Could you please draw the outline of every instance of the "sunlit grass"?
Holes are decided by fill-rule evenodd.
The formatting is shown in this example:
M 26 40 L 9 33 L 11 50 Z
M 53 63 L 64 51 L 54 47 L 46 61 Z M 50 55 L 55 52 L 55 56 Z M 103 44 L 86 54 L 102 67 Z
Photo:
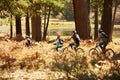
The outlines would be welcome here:
M 71 31 L 75 29 L 75 22 L 73 21 L 69 21 L 57 19 L 50 19 L 50 21 L 48 29 L 48 36 L 56 36 L 54 35 L 49 35 L 53 33 L 55 33 L 51 31 L 56 31 L 58 33 L 62 33 L 63 37 L 64 35 L 63 36 L 64 32 L 67 33 L 69 31 Z M 10 26 L 9 21 L 9 19 L 7 18 L 5 19 L 0 19 L 0 30 L 1 32 L 5 32 L 9 34 L 10 33 L 10 29 L 9 24 Z M 113 39 L 118 38 L 120 38 L 120 25 L 114 25 L 113 38 Z M 21 19 L 22 23 L 22 32 L 24 36 L 25 33 L 25 18 L 23 18 Z M 13 18 L 13 33 L 14 35 L 16 31 L 14 30 L 16 30 L 15 27 L 15 23 Z M 94 34 L 93 30 L 94 32 L 93 28 L 94 30 L 94 24 L 91 24 L 92 30 L 91 29 L 92 33 L 91 31 L 92 35 Z M 30 24 L 30 30 L 31 28 L 31 23 Z M 29 21 L 31 22 L 31 20 Z M 69 34 L 68 36 L 70 36 Z M 42 24 L 43 26 L 43 23 Z M 43 30 L 43 27 L 42 28 Z
M 95 43 L 88 41 L 89 40 L 83 41 L 82 39 L 80 47 L 82 47 L 85 51 L 85 53 L 86 55 L 77 56 L 77 58 L 75 58 L 75 53 L 71 48 L 70 51 L 72 52 L 68 52 L 66 53 L 66 57 L 64 60 L 64 56 L 65 54 L 57 52 L 58 51 L 52 51 L 52 48 L 55 47 L 52 43 L 41 42 L 34 46 L 28 48 L 23 45 L 24 41 L 22 42 L 18 42 L 9 40 L 7 41 L 1 40 L 0 45 L 0 60 L 1 58 L 0 65 L 0 70 L 5 72 L 9 72 L 7 73 L 3 73 L 5 74 L 3 75 L 1 74 L 3 77 L 4 79 L 6 74 L 8 79 L 12 77 L 8 76 L 7 75 L 9 75 L 8 73 L 11 72 L 10 74 L 13 74 L 14 73 L 15 75 L 11 75 L 14 79 L 14 76 L 17 75 L 18 75 L 17 79 L 18 77 L 19 79 L 20 75 L 25 75 L 23 77 L 33 78 L 31 77 L 33 76 L 28 76 L 27 74 L 33 75 L 37 74 L 38 75 L 33 77 L 39 77 L 40 80 L 41 78 L 41 76 L 44 75 L 48 75 L 50 76 L 56 72 L 64 74 L 66 76 L 67 74 L 65 73 L 69 73 L 68 77 L 73 78 L 70 76 L 74 76 L 74 78 L 77 78 L 81 80 L 87 80 L 91 79 L 94 80 L 94 78 L 99 79 L 100 76 L 102 80 L 103 80 L 106 75 L 108 78 L 110 73 L 112 77 L 114 77 L 111 72 L 118 71 L 116 67 L 114 63 L 111 63 L 111 61 L 102 61 L 103 63 L 101 69 L 94 66 L 95 62 L 94 64 L 92 64 L 91 57 L 87 55 L 89 55 L 89 49 L 93 47 Z M 113 49 L 116 52 L 120 50 L 120 48 L 119 44 L 116 45 L 115 43 L 111 43 L 107 46 Z M 31 73 L 34 72 L 35 72 L 38 71 L 38 73 L 45 72 L 47 73 L 41 75 L 36 73 Z M 60 74 L 56 74 L 55 78 L 60 78 L 58 75 Z M 25 71 L 26 72 L 21 74 L 21 71 Z M 67 46 L 68 42 L 66 44 L 62 47 Z M 44 46 L 40 47 L 41 43 Z M 54 36 L 50 36 L 54 38 L 56 37 Z M 5 65 L 7 67 L 1 67 Z M 53 71 L 53 73 L 49 73 L 52 71 Z M 63 36 L 64 38 L 67 36 Z M 112 70 L 109 68 L 113 68 Z M 2 63 L 3 60 L 4 63 Z M 64 76 L 61 77 L 64 78 Z M 7 63 L 9 62 L 10 64 Z M 112 64 L 113 66 L 110 65 Z M 18 71 L 17 73 L 15 72 Z M 117 73 L 116 75 L 118 76 Z M 53 76 L 52 79 L 54 78 Z M 67 37 L 69 37 L 68 35 Z M 46 78 L 45 76 L 44 78 Z M 48 77 L 47 79 L 49 79 Z M 63 78 L 62 80 L 64 80 Z M 107 78 L 106 80 L 108 80 Z M 50 74 L 47 74 L 48 73 Z

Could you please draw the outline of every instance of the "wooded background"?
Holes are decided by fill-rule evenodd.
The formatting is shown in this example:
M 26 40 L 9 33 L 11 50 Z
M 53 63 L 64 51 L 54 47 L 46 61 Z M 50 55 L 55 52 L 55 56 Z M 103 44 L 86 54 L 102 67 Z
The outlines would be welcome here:
M 100 28 L 104 30 L 109 36 L 109 40 L 112 41 L 113 28 L 114 28 L 115 21 L 117 9 L 120 3 L 120 0 L 3 0 L 1 1 L 0 2 L 0 18 L 2 19 L 8 17 L 9 17 L 10 21 L 10 38 L 14 37 L 13 36 L 13 20 L 15 20 L 16 32 L 16 36 L 22 37 L 22 32 L 21 19 L 22 17 L 26 17 L 25 22 L 26 29 L 25 31 L 26 35 L 31 35 L 30 32 L 30 26 L 32 30 L 32 39 L 36 41 L 46 40 L 47 32 L 48 34 L 49 22 L 50 18 L 58 18 L 58 15 L 60 19 L 64 19 L 68 21 L 75 21 L 75 28 L 82 39 L 90 39 L 91 37 L 91 23 L 92 25 L 94 22 L 94 39 L 98 38 L 97 37 L 97 32 L 99 28 L 99 26 L 100 24 Z M 90 17 L 91 13 L 94 13 L 94 15 L 92 19 L 93 21 L 93 23 L 91 22 L 91 18 Z M 43 27 L 43 32 L 42 30 Z M 30 21 L 31 19 L 31 22 Z M 119 24 L 119 21 L 118 22 Z M 31 24 L 31 27 L 30 25 Z

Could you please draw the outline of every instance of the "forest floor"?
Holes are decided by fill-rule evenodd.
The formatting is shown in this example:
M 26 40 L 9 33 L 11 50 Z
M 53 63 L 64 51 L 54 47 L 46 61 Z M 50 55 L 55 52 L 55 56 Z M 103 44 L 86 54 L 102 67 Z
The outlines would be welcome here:
M 30 47 L 26 47 L 25 44 L 24 46 L 25 40 L 18 42 L 13 40 L 9 40 L 7 36 L 6 36 L 2 38 L 0 40 L 0 80 L 51 80 L 72 80 L 99 80 L 120 80 L 120 40 L 117 41 L 119 42 L 110 42 L 107 47 L 113 49 L 115 53 L 114 57 L 111 59 L 100 59 L 98 62 L 95 58 L 94 61 L 89 55 L 89 50 L 94 47 L 95 47 L 96 42 L 95 42 L 91 40 L 83 40 L 82 39 L 80 47 L 86 52 L 80 54 L 80 57 L 79 55 L 76 61 L 75 57 L 75 53 L 76 54 L 74 50 L 70 50 L 70 52 L 66 53 L 66 59 L 64 56 L 65 54 L 63 53 L 58 52 L 53 49 L 55 46 L 54 47 L 53 43 L 43 42 L 34 42 L 34 45 Z M 68 45 L 69 43 L 70 42 L 65 42 L 64 47 Z M 100 65 L 96 65 L 99 61 Z M 77 65 L 75 66 L 73 68 L 73 65 Z
M 71 50 L 66 55 L 66 59 L 64 59 L 64 56 L 65 54 L 53 50 L 54 46 L 53 43 L 43 42 L 34 42 L 34 45 L 31 47 L 26 47 L 25 44 L 25 40 L 19 42 L 12 40 L 8 39 L 8 38 L 7 34 L 5 37 L 4 35 L 10 31 L 9 26 L 3 26 L 0 26 L 0 80 L 51 80 L 49 79 L 54 80 L 120 80 L 120 36 L 120 25 L 115 25 L 114 31 L 113 34 L 113 42 L 110 42 L 107 48 L 110 48 L 114 50 L 115 54 L 113 58 L 109 60 L 107 59 L 100 59 L 99 61 L 95 59 L 92 59 L 89 55 L 89 50 L 94 47 L 95 47 L 96 42 L 95 42 L 91 40 L 83 40 L 82 39 L 81 44 L 79 47 L 83 48 L 85 52 L 80 54 L 80 56 L 78 56 L 78 60 L 75 59 L 75 51 Z M 66 32 L 73 30 L 74 30 L 74 22 L 65 22 L 67 21 L 61 22 L 57 22 L 53 20 L 53 21 L 50 22 L 50 26 L 48 30 L 48 31 L 52 31 L 52 29 L 54 34 L 54 30 L 57 32 L 68 31 Z M 70 42 L 65 42 L 64 47 L 68 45 L 69 43 Z M 22 30 L 24 35 L 25 30 L 23 26 Z M 13 32 L 15 32 L 15 27 L 13 27 Z M 100 66 L 99 66 L 95 64 L 100 63 Z M 13 37 L 14 35 L 16 33 L 13 33 Z M 73 68 L 73 65 L 77 65 L 75 66 Z M 50 35 L 49 39 L 51 37 Z

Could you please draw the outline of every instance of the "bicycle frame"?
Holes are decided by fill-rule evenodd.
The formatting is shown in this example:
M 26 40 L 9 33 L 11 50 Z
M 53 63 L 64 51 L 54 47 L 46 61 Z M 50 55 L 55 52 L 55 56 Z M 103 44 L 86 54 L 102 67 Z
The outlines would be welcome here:
M 102 53 L 103 51 L 99 45 L 96 45 L 95 49 L 99 52 L 97 53 Z
M 76 51 L 77 49 L 74 44 L 73 46 L 70 42 L 69 45 L 63 49 L 68 48 L 70 47 L 72 50 Z
M 70 42 L 69 45 L 67 47 L 63 48 L 63 53 L 67 48 L 67 51 L 69 47 L 72 47 L 70 48 L 76 52 L 76 53 L 85 52 L 82 48 L 77 47 L 76 48 L 74 44 L 73 46 Z
M 113 57 L 114 55 L 114 51 L 110 48 L 104 50 L 103 51 L 99 45 L 96 45 L 95 48 L 91 48 L 89 51 L 90 55 L 93 56 L 93 54 L 97 56 L 97 57 L 101 55 L 101 53 L 105 55 L 107 59 L 108 57 L 109 59 Z M 95 51 L 95 53 L 90 53 L 93 51 Z

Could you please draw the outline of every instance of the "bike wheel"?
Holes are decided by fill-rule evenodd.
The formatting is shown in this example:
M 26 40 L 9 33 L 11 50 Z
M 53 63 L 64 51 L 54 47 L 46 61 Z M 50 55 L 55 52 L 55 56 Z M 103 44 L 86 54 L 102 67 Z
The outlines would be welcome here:
M 105 55 L 108 59 L 112 59 L 115 53 L 112 49 L 109 48 L 105 50 Z
M 60 53 L 64 53 L 64 49 L 58 49 L 59 54 Z
M 84 51 L 85 52 L 82 48 L 78 48 L 76 52 L 77 54 L 84 55 Z
M 89 54 L 92 59 L 98 59 L 99 54 L 98 56 L 98 50 L 97 52 L 96 48 L 92 48 L 89 50 Z
M 67 54 L 69 52 L 68 47 L 66 47 L 62 50 L 63 52 L 63 53 Z

